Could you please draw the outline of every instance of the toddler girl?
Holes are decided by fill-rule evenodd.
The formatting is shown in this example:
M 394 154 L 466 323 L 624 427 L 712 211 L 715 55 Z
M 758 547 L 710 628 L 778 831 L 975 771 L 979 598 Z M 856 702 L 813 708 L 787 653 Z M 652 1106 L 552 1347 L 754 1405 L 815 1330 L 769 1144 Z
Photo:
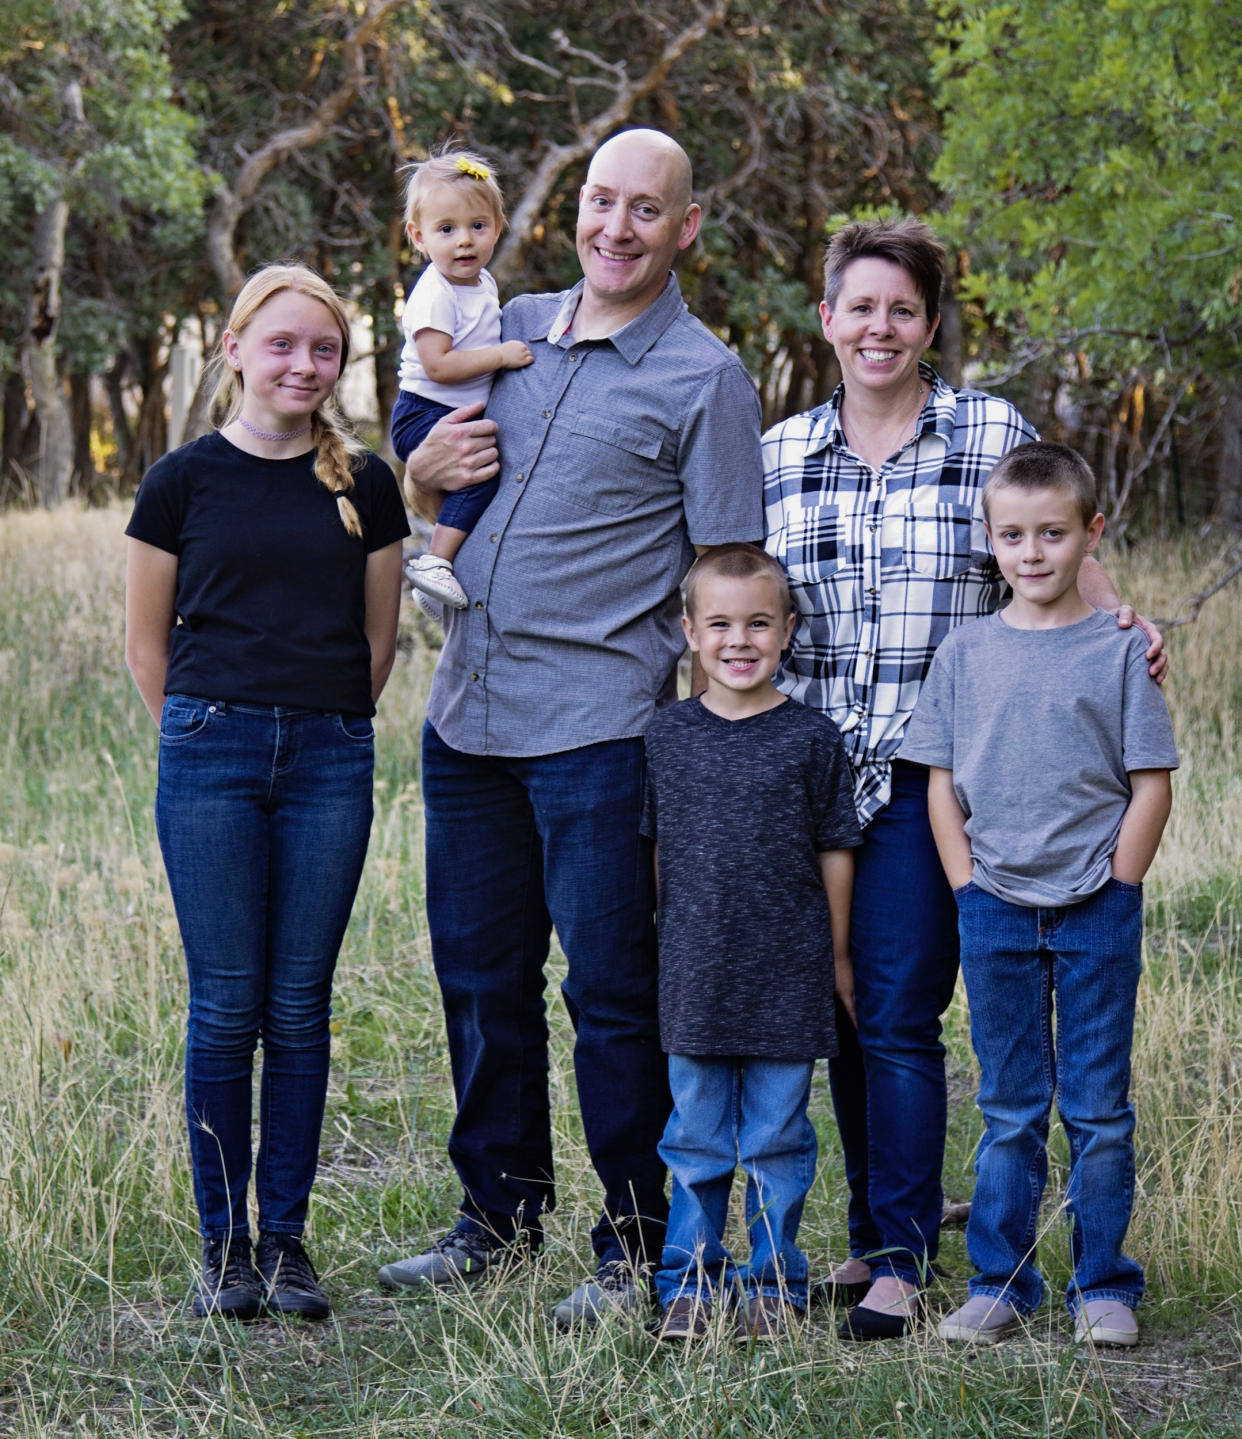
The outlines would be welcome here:
M 430 261 L 406 300 L 402 321 L 405 339 L 400 362 L 400 392 L 392 417 L 392 442 L 398 458 L 404 462 L 438 420 L 454 409 L 487 400 L 495 370 L 528 366 L 534 358 L 523 341 L 501 342 L 501 318 L 496 284 L 486 269 L 504 224 L 502 194 L 486 163 L 468 151 L 442 154 L 410 167 L 405 199 L 406 230 L 411 242 Z M 468 598 L 453 573 L 453 558 L 496 491 L 495 479 L 446 496 L 427 552 L 405 566 L 420 606 L 432 619 L 442 619 L 441 603 L 464 609 Z

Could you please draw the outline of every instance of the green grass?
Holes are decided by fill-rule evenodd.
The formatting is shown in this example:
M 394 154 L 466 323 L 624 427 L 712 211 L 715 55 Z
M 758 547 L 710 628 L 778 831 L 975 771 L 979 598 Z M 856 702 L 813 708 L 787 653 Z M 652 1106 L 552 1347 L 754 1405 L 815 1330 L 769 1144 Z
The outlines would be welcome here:
M 452 1221 L 457 1190 L 444 1151 L 453 1100 L 423 910 L 417 747 L 432 653 L 411 622 L 379 722 L 377 813 L 367 870 L 337 975 L 331 1088 L 309 1242 L 336 1304 L 324 1326 L 196 1322 L 185 1304 L 198 1248 L 181 1115 L 183 964 L 152 826 L 155 734 L 121 666 L 121 511 L 0 516 L 0 1435 L 406 1436 L 814 1436 L 1224 1435 L 1242 1428 L 1242 944 L 1237 900 L 1242 856 L 1242 780 L 1238 775 L 1240 593 L 1217 596 L 1195 625 L 1174 631 L 1171 699 L 1184 759 L 1170 832 L 1150 884 L 1148 951 L 1134 1053 L 1140 1184 L 1130 1247 L 1149 1269 L 1143 1347 L 1114 1355 L 1075 1352 L 1061 1305 L 1049 1301 L 1023 1335 L 985 1354 L 950 1350 L 929 1331 L 898 1345 L 842 1346 L 822 1311 L 795 1337 L 765 1349 L 740 1347 L 722 1333 L 687 1353 L 655 1346 L 635 1323 L 561 1337 L 548 1324 L 550 1306 L 584 1275 L 597 1196 L 574 1105 L 569 1025 L 555 996 L 559 959 L 549 968 L 560 1201 L 544 1256 L 506 1288 L 396 1299 L 375 1288 L 376 1267 Z M 951 1198 L 968 1198 L 978 1126 L 965 1012 L 959 997 L 947 1020 L 952 1102 L 945 1184 Z M 843 1254 L 845 1194 L 823 1076 L 811 1106 L 821 1134 L 821 1166 L 802 1234 L 817 1269 Z M 1111 561 L 1122 590 L 1152 612 L 1173 614 L 1202 581 L 1194 556 L 1172 546 Z M 1069 1267 L 1057 1204 L 1065 1179 L 1064 1148 L 1056 1134 L 1042 1254 L 1051 1291 L 1063 1289 Z M 937 1307 L 960 1299 L 968 1271 L 961 1231 L 946 1233 Z

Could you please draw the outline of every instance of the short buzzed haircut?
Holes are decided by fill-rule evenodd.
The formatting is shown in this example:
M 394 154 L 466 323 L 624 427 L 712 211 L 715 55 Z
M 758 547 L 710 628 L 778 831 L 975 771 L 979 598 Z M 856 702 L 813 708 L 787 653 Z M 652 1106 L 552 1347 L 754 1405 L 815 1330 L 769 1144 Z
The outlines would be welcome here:
M 824 270 L 825 289 L 824 298 L 829 311 L 835 310 L 847 268 L 856 260 L 875 258 L 897 265 L 910 275 L 923 299 L 928 322 L 938 317 L 946 260 L 945 251 L 931 227 L 921 220 L 907 217 L 850 222 L 834 233 L 826 248 Z
M 1062 489 L 1069 492 L 1081 515 L 1084 525 L 1088 527 L 1098 511 L 1096 480 L 1086 460 L 1071 447 L 1055 442 L 1036 441 L 1022 445 L 1008 452 L 991 471 L 984 487 L 982 499 L 985 518 L 990 519 L 990 502 L 996 490 L 1007 485 L 1028 492 L 1049 489 Z
M 700 582 L 706 578 L 747 579 L 765 577 L 774 581 L 777 586 L 782 613 L 789 614 L 795 611 L 785 571 L 777 560 L 757 545 L 741 542 L 733 542 L 710 549 L 694 563 L 686 577 L 684 607 L 687 618 L 693 621 L 695 592 Z

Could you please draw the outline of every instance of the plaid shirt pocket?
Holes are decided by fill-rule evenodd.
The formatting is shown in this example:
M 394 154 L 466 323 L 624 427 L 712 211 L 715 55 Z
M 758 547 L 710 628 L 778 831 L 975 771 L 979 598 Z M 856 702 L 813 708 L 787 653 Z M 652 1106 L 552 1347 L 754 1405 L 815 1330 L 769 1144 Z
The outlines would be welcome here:
M 972 533 L 974 514 L 973 507 L 948 503 L 938 503 L 931 514 L 910 514 L 905 519 L 905 553 L 908 567 L 920 574 L 935 579 L 947 579 L 963 573 L 970 568 L 972 557 Z

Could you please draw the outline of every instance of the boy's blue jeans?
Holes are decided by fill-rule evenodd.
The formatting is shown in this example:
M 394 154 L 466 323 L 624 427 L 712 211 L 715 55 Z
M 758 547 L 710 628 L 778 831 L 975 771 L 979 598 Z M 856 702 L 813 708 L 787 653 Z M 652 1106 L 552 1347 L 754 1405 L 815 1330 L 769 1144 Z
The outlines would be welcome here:
M 1025 907 L 1001 901 L 971 882 L 958 891 L 962 968 L 969 1002 L 972 1039 L 981 1070 L 979 1105 L 987 1125 L 976 1158 L 977 1181 L 967 1232 L 968 1252 L 977 1272 L 968 1285 L 972 1294 L 1002 1297 L 1022 1313 L 1033 1311 L 1042 1301 L 1044 1285 L 1035 1263 L 1040 1203 L 1046 1179 L 1049 1115 L 1054 1096 L 1069 1143 L 1071 1165 L 1065 1200 L 1074 1269 L 1066 1297 L 1071 1312 L 1084 1300 L 1114 1299 L 1133 1309 L 1144 1291 L 1143 1271 L 1121 1249 L 1130 1219 L 1135 1182 L 1134 1113 L 1128 1099 L 1133 1021 L 1141 965 L 1142 887 L 1111 880 L 1101 891 L 1066 909 Z
M 260 1229 L 301 1235 L 316 1169 L 328 1078 L 332 976 L 362 870 L 372 819 L 373 727 L 369 717 L 169 696 L 162 714 L 156 824 L 185 952 L 190 987 L 186 1061 L 186 1106 L 195 1195 L 204 1238 L 248 1232 L 247 1192 L 251 1171 L 252 1085 L 255 1050 L 261 1038 L 263 1054 L 256 1186 Z
M 807 1303 L 807 1260 L 795 1242 L 804 1202 L 814 1178 L 818 1138 L 806 1114 L 814 1062 L 727 1057 L 669 1056 L 669 1079 L 675 1106 L 658 1149 L 673 1178 L 668 1228 L 656 1289 L 662 1307 L 681 1296 L 710 1303 L 715 1291 L 742 1289 L 748 1296 L 779 1295 L 801 1310 Z M 750 1265 L 737 1266 L 723 1241 L 734 1171 L 740 1163 L 746 1175 L 746 1220 L 751 1249 Z

